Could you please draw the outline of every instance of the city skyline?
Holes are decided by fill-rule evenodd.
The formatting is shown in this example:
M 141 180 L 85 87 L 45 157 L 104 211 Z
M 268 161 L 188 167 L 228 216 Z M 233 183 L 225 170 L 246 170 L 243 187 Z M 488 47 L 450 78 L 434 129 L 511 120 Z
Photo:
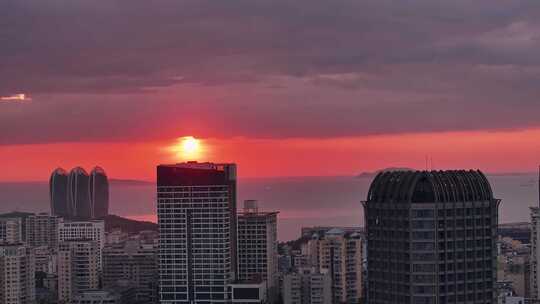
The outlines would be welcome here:
M 493 1 L 489 0 L 224 0 L 112 0 L 108 1 L 36 0 L 0 0 L 0 297 L 2 304 L 540 304 L 540 1 L 532 0 Z
M 7 251 L 0 253 L 2 262 L 24 270 L 29 261 L 36 269 L 36 285 L 14 286 L 29 295 L 13 300 L 31 304 L 26 299 L 34 293 L 48 303 L 56 296 L 59 300 L 84 302 L 90 299 L 109 298 L 115 304 L 128 304 L 138 299 L 146 303 L 155 303 L 154 287 L 161 303 L 246 303 L 277 304 L 280 290 L 284 303 L 310 304 L 407 303 L 493 303 L 497 300 L 517 301 L 536 296 L 537 279 L 534 261 L 538 255 L 535 223 L 532 228 L 519 223 L 499 225 L 498 208 L 500 204 L 487 178 L 481 171 L 471 170 L 448 171 L 410 171 L 402 168 L 381 172 L 367 179 L 371 184 L 364 201 L 365 227 L 323 226 L 301 228 L 301 234 L 291 241 L 278 243 L 277 215 L 282 212 L 261 212 L 255 200 L 245 200 L 243 212 L 238 212 L 236 164 L 191 162 L 158 165 L 156 184 L 158 224 L 150 230 L 133 231 L 125 225 L 121 229 L 112 227 L 111 219 L 83 221 L 72 221 L 44 214 L 35 215 L 15 212 L 2 215 L 2 249 L 18 247 L 20 254 L 9 260 Z M 106 275 L 108 284 L 98 288 L 98 282 Z M 158 286 L 150 282 L 157 273 L 160 277 Z M 532 208 L 531 216 L 534 223 L 538 208 Z M 30 268 L 30 274 L 24 274 L 26 281 L 33 282 Z M 58 231 L 58 240 L 48 237 Z M 76 167 L 72 172 L 77 175 L 81 169 Z

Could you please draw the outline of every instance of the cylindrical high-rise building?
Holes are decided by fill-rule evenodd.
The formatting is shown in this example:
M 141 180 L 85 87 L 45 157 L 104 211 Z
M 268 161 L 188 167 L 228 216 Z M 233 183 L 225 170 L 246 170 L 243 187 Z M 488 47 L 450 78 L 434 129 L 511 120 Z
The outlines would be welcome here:
M 72 218 L 86 219 L 90 219 L 92 216 L 90 201 L 89 190 L 89 176 L 85 170 L 81 167 L 77 167 L 72 169 L 68 177 L 68 181 L 67 186 L 68 192 L 67 199 Z
M 49 183 L 50 189 L 50 200 L 51 214 L 63 217 L 68 217 L 71 213 L 68 202 L 67 195 L 67 190 L 68 174 L 63 168 L 58 168 L 52 172 Z
M 371 304 L 410 303 L 434 304 L 439 303 L 470 303 L 479 304 L 496 303 L 495 289 L 497 252 L 496 247 L 499 200 L 494 198 L 489 182 L 480 171 L 395 171 L 379 173 L 371 185 L 367 200 L 364 204 L 368 258 L 367 302 Z
M 106 174 L 104 170 L 100 167 L 96 167 L 90 172 L 89 183 L 89 188 L 91 216 L 93 218 L 100 218 L 104 217 L 108 215 L 109 203 L 109 188 L 108 179 Z

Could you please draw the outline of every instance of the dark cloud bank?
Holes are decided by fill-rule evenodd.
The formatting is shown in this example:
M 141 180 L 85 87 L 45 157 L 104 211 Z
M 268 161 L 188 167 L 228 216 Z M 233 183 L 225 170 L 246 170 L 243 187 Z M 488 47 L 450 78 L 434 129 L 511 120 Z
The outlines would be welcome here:
M 470 1 L 376 1 L 340 0 L 261 1 L 247 0 L 128 1 L 0 0 L 0 96 L 29 93 L 32 103 L 0 102 L 0 144 L 155 139 L 190 133 L 207 136 L 292 137 L 323 137 L 414 132 L 527 128 L 540 125 L 540 5 L 537 0 L 496 2 L 486 0 Z

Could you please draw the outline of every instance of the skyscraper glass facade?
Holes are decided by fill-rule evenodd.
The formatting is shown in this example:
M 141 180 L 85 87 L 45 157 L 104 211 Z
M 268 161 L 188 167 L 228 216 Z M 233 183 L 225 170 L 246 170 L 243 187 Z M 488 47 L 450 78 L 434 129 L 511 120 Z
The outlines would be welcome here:
M 157 209 L 160 239 L 159 246 L 159 264 L 160 286 L 159 295 L 161 303 L 194 303 L 203 304 L 228 302 L 227 286 L 236 279 L 236 166 L 232 164 L 190 163 L 157 166 Z
M 496 280 L 496 237 L 499 201 L 493 197 L 491 187 L 485 176 L 479 171 L 396 171 L 380 173 L 373 182 L 368 194 L 368 200 L 364 204 L 366 224 L 368 259 L 367 299 L 370 304 L 397 303 L 431 304 L 436 303 L 495 303 L 494 284 Z

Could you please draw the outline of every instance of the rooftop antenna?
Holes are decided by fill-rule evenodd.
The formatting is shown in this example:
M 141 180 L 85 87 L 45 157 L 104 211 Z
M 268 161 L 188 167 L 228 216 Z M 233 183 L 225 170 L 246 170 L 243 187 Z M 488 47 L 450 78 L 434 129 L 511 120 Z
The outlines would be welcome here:
M 429 168 L 428 165 L 428 155 L 425 155 L 425 169 L 427 172 Z
M 538 179 L 538 193 L 539 197 L 537 198 L 539 198 L 538 202 L 538 206 L 540 209 L 540 166 L 539 164 Z

